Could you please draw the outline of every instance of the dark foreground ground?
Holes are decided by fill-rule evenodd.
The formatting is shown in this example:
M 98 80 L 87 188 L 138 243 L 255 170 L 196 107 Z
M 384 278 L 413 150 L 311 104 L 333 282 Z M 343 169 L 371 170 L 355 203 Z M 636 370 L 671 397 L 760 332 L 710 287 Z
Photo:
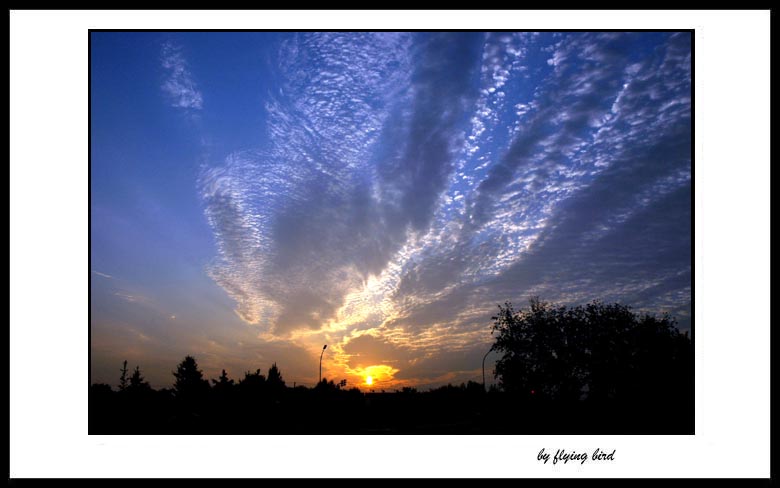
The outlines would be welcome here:
M 486 393 L 478 389 L 446 388 L 430 392 L 363 393 L 358 390 L 322 390 L 299 387 L 253 397 L 232 392 L 228 395 L 219 395 L 212 392 L 199 398 L 178 398 L 169 390 L 143 392 L 139 394 L 112 391 L 95 385 L 91 389 L 89 407 L 89 434 L 492 434 L 694 434 L 693 398 L 680 396 L 650 397 L 625 401 L 592 402 L 584 401 L 569 403 L 551 402 L 529 395 L 519 397 L 496 391 Z

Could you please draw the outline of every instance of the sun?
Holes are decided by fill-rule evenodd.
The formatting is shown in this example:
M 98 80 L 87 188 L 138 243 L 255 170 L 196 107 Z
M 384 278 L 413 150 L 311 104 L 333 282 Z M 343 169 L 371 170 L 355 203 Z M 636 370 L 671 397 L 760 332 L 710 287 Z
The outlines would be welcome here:
M 381 365 L 360 366 L 352 370 L 356 376 L 363 378 L 362 386 L 370 389 L 380 384 L 384 387 L 392 386 L 394 375 L 399 372 L 399 370 L 388 365 Z

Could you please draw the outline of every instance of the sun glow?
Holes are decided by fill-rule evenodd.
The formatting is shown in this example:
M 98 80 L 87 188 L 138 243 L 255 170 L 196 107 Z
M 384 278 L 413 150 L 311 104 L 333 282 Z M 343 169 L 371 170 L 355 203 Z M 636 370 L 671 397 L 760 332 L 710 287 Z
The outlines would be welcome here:
M 373 365 L 366 367 L 358 367 L 349 371 L 352 374 L 363 379 L 363 386 L 370 387 L 374 387 L 378 385 L 385 387 L 391 387 L 395 385 L 394 376 L 399 370 L 388 365 Z

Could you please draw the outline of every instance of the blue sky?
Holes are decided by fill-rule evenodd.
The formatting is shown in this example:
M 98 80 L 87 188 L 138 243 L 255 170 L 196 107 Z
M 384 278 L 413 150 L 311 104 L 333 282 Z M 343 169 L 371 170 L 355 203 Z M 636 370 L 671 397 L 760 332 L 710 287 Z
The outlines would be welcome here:
M 224 368 L 234 378 L 277 361 L 288 383 L 314 384 L 322 344 L 330 344 L 323 361 L 323 374 L 358 386 L 370 374 L 378 387 L 421 386 L 481 379 L 481 358 L 491 343 L 490 318 L 499 302 L 524 306 L 531 295 L 571 306 L 595 299 L 625 303 L 638 310 L 675 315 L 682 330 L 691 327 L 691 42 L 689 33 L 508 33 L 91 33 L 91 321 L 92 381 L 114 383 L 123 359 L 139 366 L 155 387 L 169 386 L 177 361 L 192 353 L 210 378 Z

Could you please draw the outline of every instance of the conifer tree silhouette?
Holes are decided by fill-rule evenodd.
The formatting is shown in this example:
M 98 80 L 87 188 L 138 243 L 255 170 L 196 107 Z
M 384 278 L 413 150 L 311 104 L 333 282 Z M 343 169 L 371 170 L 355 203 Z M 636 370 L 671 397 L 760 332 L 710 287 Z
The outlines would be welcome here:
M 128 389 L 135 391 L 146 390 L 150 390 L 151 388 L 148 382 L 146 382 L 141 374 L 139 365 L 138 367 L 137 365 L 131 377 Z
M 123 391 L 127 388 L 128 384 L 127 369 L 127 360 L 123 361 L 123 366 L 121 370 L 120 368 L 121 373 L 119 387 L 119 391 Z
M 225 369 L 223 369 L 221 374 L 219 378 L 211 380 L 214 385 L 215 390 L 223 390 L 228 389 L 234 385 L 234 380 L 229 379 Z
M 174 390 L 177 397 L 184 399 L 191 399 L 201 396 L 209 390 L 209 384 L 207 380 L 203 379 L 203 373 L 199 369 L 196 361 L 194 357 L 188 355 L 178 366 L 176 371 L 173 373 L 176 380 L 174 386 Z
M 268 372 L 267 383 L 268 387 L 273 391 L 277 391 L 285 388 L 286 386 L 280 371 L 275 361 Z

